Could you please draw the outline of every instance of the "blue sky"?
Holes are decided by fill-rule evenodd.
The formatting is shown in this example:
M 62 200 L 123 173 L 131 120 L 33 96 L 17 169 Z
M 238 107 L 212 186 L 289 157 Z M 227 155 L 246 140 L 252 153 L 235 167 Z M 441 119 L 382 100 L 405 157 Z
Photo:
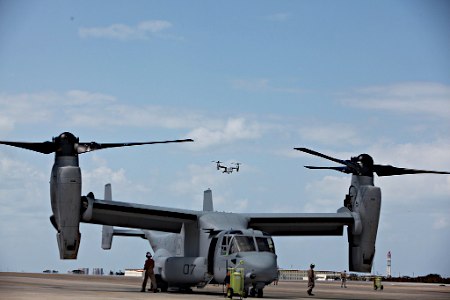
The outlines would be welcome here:
M 412 168 L 450 170 L 450 34 L 450 4 L 446 1 L 214 1 L 0 1 L 0 140 L 45 141 L 65 131 L 71 131 L 83 141 L 122 142 L 190 138 L 196 139 L 192 145 L 164 145 L 100 151 L 81 155 L 83 193 L 93 192 L 102 199 L 104 183 L 112 182 L 115 200 L 201 210 L 203 189 L 212 188 L 216 210 L 242 212 L 333 212 L 341 206 L 350 182 L 350 176 L 329 171 L 308 171 L 302 165 L 330 165 L 325 161 L 293 151 L 293 147 L 306 147 L 344 159 L 363 153 L 370 153 L 377 163 Z M 149 245 L 143 240 L 116 238 L 111 251 L 100 250 L 101 226 L 81 225 L 82 239 L 78 261 L 59 261 L 54 230 L 48 219 L 51 213 L 48 183 L 53 157 L 4 146 L 0 148 L 0 271 L 40 271 L 47 269 L 67 270 L 80 267 L 101 267 L 114 270 L 140 267 Z M 448 257 L 450 220 L 450 176 L 418 175 L 374 179 L 382 189 L 383 200 L 374 271 L 385 275 L 387 251 L 392 251 L 392 268 L 394 275 L 424 275 L 435 272 L 450 277 L 450 261 Z M 276 238 L 279 267 L 305 268 L 313 261 L 319 269 L 341 270 L 347 268 L 347 238 L 343 237 Z M 243 162 L 241 172 L 229 175 L 218 173 L 211 160 Z

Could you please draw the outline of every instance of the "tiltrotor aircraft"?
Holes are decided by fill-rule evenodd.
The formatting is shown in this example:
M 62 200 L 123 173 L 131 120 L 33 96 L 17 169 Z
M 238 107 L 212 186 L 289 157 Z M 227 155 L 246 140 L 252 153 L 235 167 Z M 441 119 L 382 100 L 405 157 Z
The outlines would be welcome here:
M 86 196 L 81 196 L 81 179 L 77 154 L 105 148 L 149 144 L 156 142 L 121 144 L 80 143 L 71 133 L 63 133 L 52 142 L 38 143 L 4 142 L 0 143 L 45 153 L 55 152 L 55 160 L 50 181 L 52 206 L 54 214 L 53 222 L 58 231 L 57 236 L 61 259 L 75 259 L 77 255 L 80 239 L 79 222 L 104 225 L 102 237 L 102 248 L 110 249 L 113 235 L 138 236 L 148 239 L 155 253 L 155 271 L 159 287 L 163 289 L 201 287 L 209 283 L 224 283 L 228 267 L 244 266 L 245 291 L 247 295 L 262 297 L 264 287 L 277 278 L 277 258 L 272 236 L 310 236 L 314 235 L 327 236 L 343 235 L 343 227 L 347 226 L 349 249 L 349 270 L 357 272 L 371 272 L 375 251 L 375 243 L 381 207 L 381 192 L 379 187 L 374 186 L 374 173 L 383 176 L 424 173 L 449 174 L 449 172 L 432 171 L 398 168 L 388 165 L 376 165 L 368 154 L 362 154 L 349 160 L 340 160 L 306 148 L 294 148 L 300 151 L 327 159 L 342 165 L 338 167 L 323 167 L 305 166 L 310 169 L 330 169 L 352 174 L 351 184 L 343 206 L 333 213 L 240 213 L 216 212 L 213 208 L 211 190 L 205 191 L 203 210 L 199 211 L 113 201 L 110 185 L 105 186 L 105 200 L 97 199 L 91 192 Z M 138 229 L 114 229 L 113 226 Z M 179 142 L 191 140 L 164 141 L 162 142 Z
M 221 165 L 222 162 L 220 161 L 211 161 L 215 163 L 216 163 L 217 170 L 223 169 L 222 173 L 224 173 L 231 174 L 235 169 L 237 173 L 238 171 L 239 173 L 239 166 L 242 164 L 240 163 L 235 163 L 237 162 L 230 163 L 236 165 L 236 167 L 228 166 Z

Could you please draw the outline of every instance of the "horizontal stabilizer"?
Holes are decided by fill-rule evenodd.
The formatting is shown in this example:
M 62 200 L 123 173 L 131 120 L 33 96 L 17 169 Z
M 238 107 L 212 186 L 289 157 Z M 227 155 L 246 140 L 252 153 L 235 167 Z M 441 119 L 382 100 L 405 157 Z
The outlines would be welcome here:
M 117 229 L 112 226 L 103 225 L 102 236 L 102 249 L 106 250 L 110 250 L 112 246 L 113 235 L 114 236 L 136 237 L 138 237 L 145 239 L 146 239 L 146 235 L 145 234 L 142 230 L 134 229 Z
M 102 231 L 102 249 L 107 250 L 111 249 L 112 245 L 113 233 L 113 226 L 110 226 L 104 225 Z

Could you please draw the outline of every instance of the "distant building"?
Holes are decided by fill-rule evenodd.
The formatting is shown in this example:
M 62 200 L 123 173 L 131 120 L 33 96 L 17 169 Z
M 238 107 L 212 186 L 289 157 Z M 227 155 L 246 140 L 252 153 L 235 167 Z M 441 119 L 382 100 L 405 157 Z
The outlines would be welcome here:
M 93 268 L 92 274 L 95 275 L 104 275 L 103 270 L 103 268 Z
M 280 269 L 279 272 L 279 280 L 282 281 L 296 281 L 307 280 L 307 270 L 287 269 Z M 318 281 L 319 280 L 336 280 L 340 278 L 340 272 L 330 271 L 325 271 L 315 270 L 315 275 Z
M 136 277 L 142 277 L 144 272 L 144 270 L 142 269 L 125 269 L 125 274 L 124 274 L 125 276 Z

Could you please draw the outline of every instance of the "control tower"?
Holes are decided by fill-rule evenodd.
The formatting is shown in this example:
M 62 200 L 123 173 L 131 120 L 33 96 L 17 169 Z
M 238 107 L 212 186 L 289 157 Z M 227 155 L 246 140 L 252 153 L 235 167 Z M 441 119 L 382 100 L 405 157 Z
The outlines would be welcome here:
M 388 251 L 387 256 L 387 276 L 388 278 L 391 277 L 391 253 L 392 252 Z

